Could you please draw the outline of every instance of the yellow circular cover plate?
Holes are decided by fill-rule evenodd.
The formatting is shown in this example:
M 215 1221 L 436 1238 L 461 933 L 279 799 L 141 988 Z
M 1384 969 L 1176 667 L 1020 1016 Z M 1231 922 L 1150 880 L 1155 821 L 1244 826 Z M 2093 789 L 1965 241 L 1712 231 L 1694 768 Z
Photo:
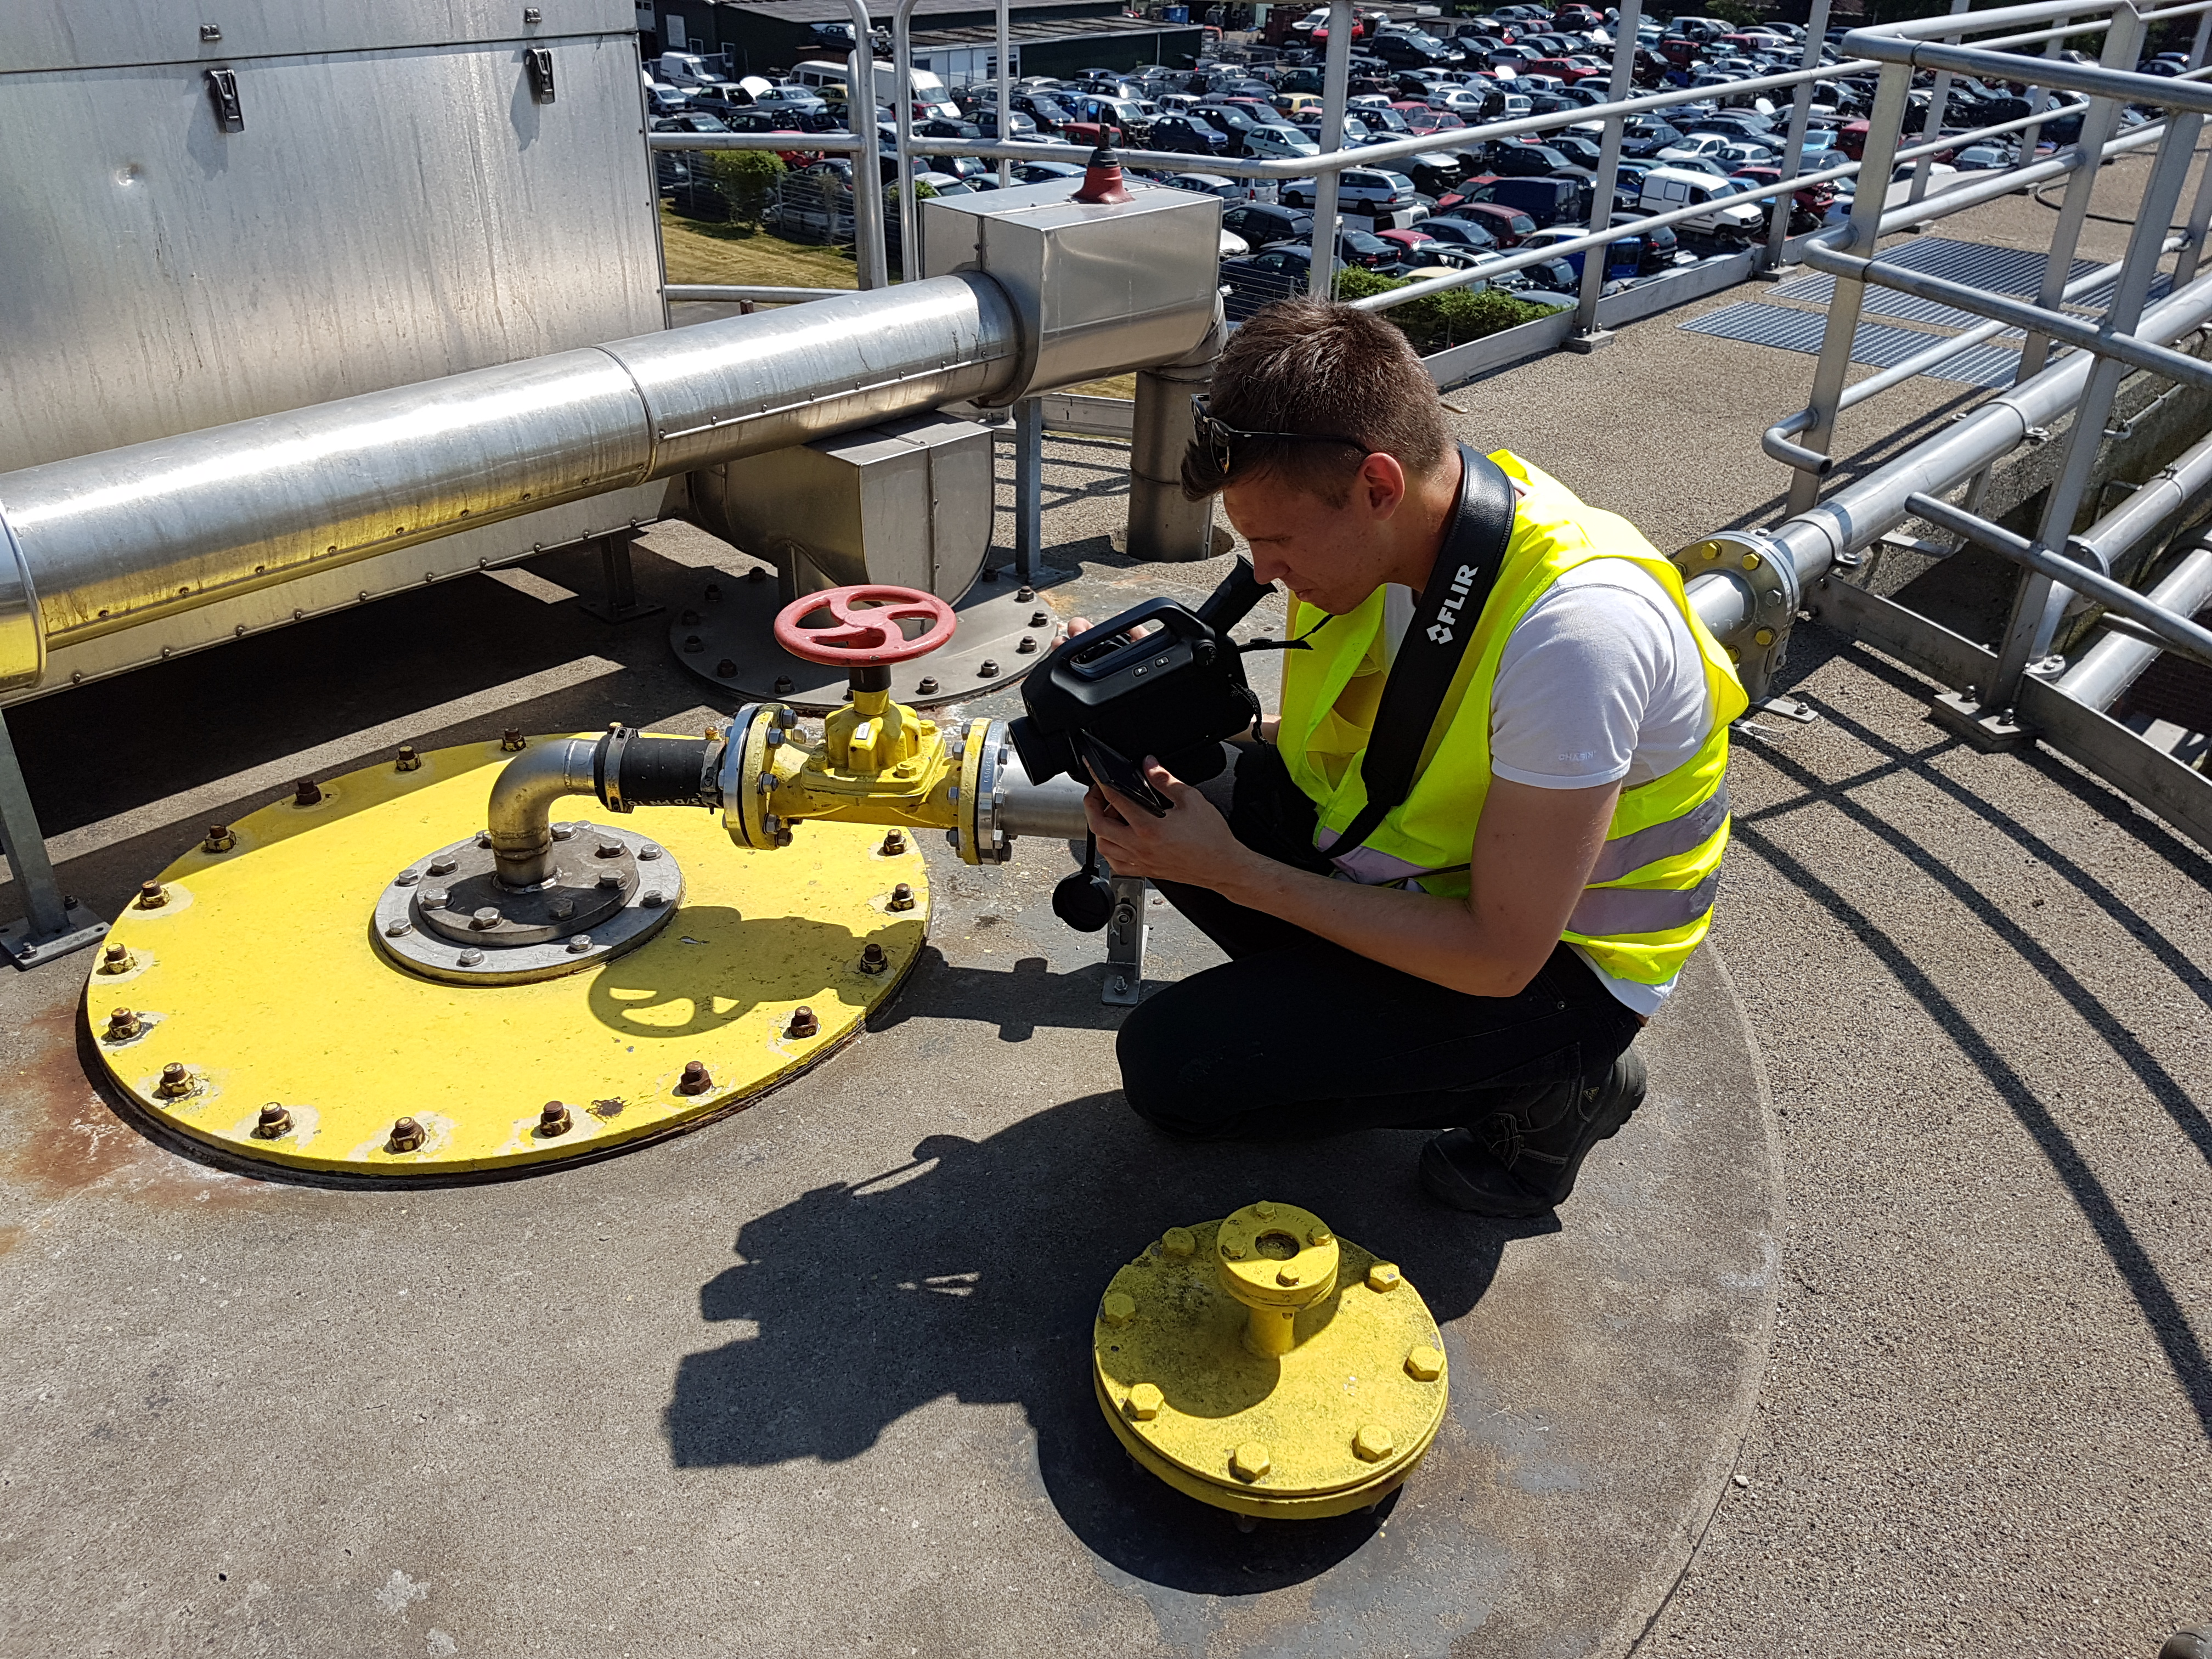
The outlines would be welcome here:
M 148 1111 L 187 1135 L 248 1159 L 354 1175 L 420 1176 L 490 1170 L 601 1153 L 735 1107 L 819 1059 L 852 1036 L 910 969 L 925 940 L 929 891 L 918 852 L 883 853 L 884 831 L 866 825 L 811 823 L 781 852 L 734 848 L 713 811 L 668 807 L 618 817 L 586 795 L 557 802 L 554 818 L 647 830 L 681 865 L 685 897 L 668 925 L 630 952 L 562 978 L 514 986 L 451 986 L 419 977 L 385 960 L 371 942 L 371 910 L 394 873 L 481 827 L 492 781 L 511 756 L 490 742 L 427 752 L 411 772 L 387 762 L 324 782 L 316 805 L 271 805 L 230 825 L 235 845 L 220 853 L 195 849 L 161 872 L 165 903 L 125 909 L 106 936 L 130 953 L 118 972 L 102 956 L 89 976 L 86 1008 L 95 1048 L 114 1082 Z M 289 1127 L 271 1139 L 255 1133 L 264 1106 L 285 1107 Z M 407 1115 L 423 1131 L 419 1148 L 396 1148 L 392 1125 Z M 565 1133 L 545 1133 L 540 1112 L 554 1100 L 569 1107 Z M 812 1036 L 791 1035 L 793 1011 L 804 1005 L 819 1022 Z M 708 1068 L 702 1092 L 679 1092 L 685 1065 Z M 165 1066 L 185 1066 L 182 1094 L 160 1093 Z M 137 1035 L 113 1035 L 113 1009 L 130 1009 Z M 914 908 L 889 911 L 892 887 L 910 885 Z M 882 945 L 884 970 L 861 970 L 868 943 Z
M 1431 1444 L 1445 1412 L 1448 1384 L 1438 1328 L 1425 1304 L 1393 1265 L 1332 1234 L 1309 1211 L 1261 1202 L 1218 1221 L 1172 1229 L 1115 1274 L 1102 1299 L 1094 1332 L 1094 1379 L 1099 1402 L 1115 1433 L 1139 1463 L 1180 1491 L 1216 1506 L 1256 1516 L 1316 1519 L 1370 1506 L 1405 1480 Z M 1275 1357 L 1258 1352 L 1251 1337 L 1253 1313 L 1281 1318 L 1277 1282 L 1334 1268 L 1333 1288 L 1294 1313 L 1295 1345 Z

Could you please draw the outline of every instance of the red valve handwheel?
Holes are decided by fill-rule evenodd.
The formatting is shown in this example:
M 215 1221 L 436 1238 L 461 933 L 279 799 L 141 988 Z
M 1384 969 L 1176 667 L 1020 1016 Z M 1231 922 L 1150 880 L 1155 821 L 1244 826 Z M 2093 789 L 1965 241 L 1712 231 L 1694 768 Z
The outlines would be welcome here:
M 953 635 L 957 619 L 951 605 L 932 593 L 891 585 L 864 585 L 836 588 L 808 595 L 785 607 L 776 617 L 773 629 L 778 643 L 793 656 L 828 666 L 854 668 L 898 663 L 920 657 L 945 643 Z M 897 625 L 902 619 L 928 619 L 933 624 L 920 635 L 908 641 Z M 803 627 L 804 618 L 826 610 L 834 620 L 828 626 Z

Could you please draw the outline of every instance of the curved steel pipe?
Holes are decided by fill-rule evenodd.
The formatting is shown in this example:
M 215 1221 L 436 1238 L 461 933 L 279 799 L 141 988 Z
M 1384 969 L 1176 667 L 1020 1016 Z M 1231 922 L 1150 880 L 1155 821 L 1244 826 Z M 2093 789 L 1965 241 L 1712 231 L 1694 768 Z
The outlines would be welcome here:
M 492 787 L 486 818 L 499 881 L 519 890 L 536 886 L 550 878 L 550 811 L 553 802 L 568 796 L 596 793 L 597 759 L 605 738 L 556 738 L 536 743 L 503 766 Z
M 1006 390 L 1018 369 L 1018 327 L 1004 290 L 973 271 L 639 337 L 33 467 L 0 477 L 0 687 L 36 682 L 48 646 L 76 642 L 240 593 L 538 509 Z M 9 625 L 9 595 L 25 588 Z

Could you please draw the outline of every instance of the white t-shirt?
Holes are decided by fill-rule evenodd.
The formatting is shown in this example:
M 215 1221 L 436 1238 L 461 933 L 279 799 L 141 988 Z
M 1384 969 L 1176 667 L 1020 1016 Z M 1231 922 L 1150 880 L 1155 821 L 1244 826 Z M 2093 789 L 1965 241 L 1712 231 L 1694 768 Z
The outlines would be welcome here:
M 1563 574 L 1517 623 L 1502 653 L 1490 703 L 1492 769 L 1498 777 L 1541 788 L 1582 789 L 1618 781 L 1632 787 L 1660 777 L 1695 756 L 1708 727 L 1710 711 L 1701 655 L 1682 617 L 1656 580 L 1631 559 L 1601 556 Z M 1572 947 L 1617 1000 L 1641 1015 L 1655 1013 L 1676 982 L 1647 985 L 1608 975 L 1581 947 Z M 1413 615 L 1411 592 L 1395 586 L 1386 590 L 1383 632 L 1391 657 Z

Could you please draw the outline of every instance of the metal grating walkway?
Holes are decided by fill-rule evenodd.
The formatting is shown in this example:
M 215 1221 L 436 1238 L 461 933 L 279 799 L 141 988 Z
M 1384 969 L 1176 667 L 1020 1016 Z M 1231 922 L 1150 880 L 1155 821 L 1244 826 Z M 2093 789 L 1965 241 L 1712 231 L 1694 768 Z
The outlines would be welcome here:
M 1811 355 L 1819 353 L 1827 322 L 1825 313 L 1774 306 L 1754 301 L 1735 303 L 1681 325 L 1685 330 Z M 1930 377 L 1995 389 L 2012 385 L 2019 362 L 2018 349 L 1994 343 L 1978 345 L 1924 372 Z M 1882 324 L 1862 323 L 1855 332 L 1850 358 L 1855 362 L 1886 368 L 1937 343 L 1943 337 Z
M 2032 297 L 2039 289 L 2047 257 L 2045 253 L 1943 238 L 1928 237 L 1880 256 L 1886 264 L 2014 295 Z M 1982 319 L 1941 302 L 1869 286 L 1862 308 L 1869 314 L 1959 329 L 1972 326 Z M 1827 275 L 1808 275 L 1779 285 L 1771 291 L 1773 298 L 1826 304 L 1832 296 L 1836 278 Z M 2069 309 L 2100 311 L 2109 302 L 2114 283 L 2109 282 L 2069 302 Z M 2077 259 L 2071 264 L 2069 282 L 2098 267 L 2096 261 Z M 2152 299 L 2161 298 L 2170 283 L 2163 275 L 2154 279 Z M 2008 330 L 1997 338 L 2022 338 L 2021 331 Z

